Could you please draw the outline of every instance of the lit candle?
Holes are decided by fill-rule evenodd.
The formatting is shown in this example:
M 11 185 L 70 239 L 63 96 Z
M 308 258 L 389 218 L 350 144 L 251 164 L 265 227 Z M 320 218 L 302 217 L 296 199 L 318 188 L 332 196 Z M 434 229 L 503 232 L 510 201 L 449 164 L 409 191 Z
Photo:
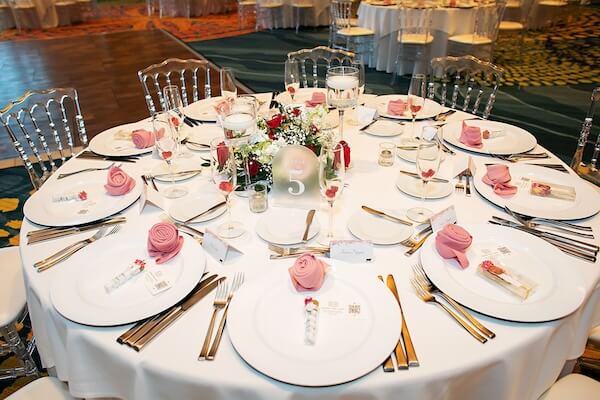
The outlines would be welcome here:
M 223 121 L 223 128 L 229 130 L 242 131 L 251 128 L 255 122 L 253 116 L 249 114 L 240 113 L 238 114 L 232 114 L 225 117 Z
M 344 90 L 356 88 L 358 87 L 358 78 L 355 76 L 334 75 L 327 78 L 327 86 L 332 89 L 339 90 Z

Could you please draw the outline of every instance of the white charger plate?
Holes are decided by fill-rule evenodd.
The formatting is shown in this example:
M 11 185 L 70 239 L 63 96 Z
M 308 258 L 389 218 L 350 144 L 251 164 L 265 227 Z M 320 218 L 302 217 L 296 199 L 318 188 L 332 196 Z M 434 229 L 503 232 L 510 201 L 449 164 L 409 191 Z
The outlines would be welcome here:
M 317 292 L 298 292 L 293 288 L 287 269 L 277 269 L 243 285 L 233 298 L 228 314 L 227 329 L 233 345 L 240 356 L 255 369 L 274 379 L 296 385 L 311 386 L 325 386 L 343 383 L 359 378 L 377 368 L 387 358 L 399 339 L 401 319 L 398 305 L 390 291 L 372 274 L 367 274 L 352 265 L 336 261 L 336 266 L 327 273 L 323 286 Z M 318 299 L 320 308 L 316 345 L 304 345 L 304 299 L 308 296 Z M 325 311 L 335 300 L 342 307 L 343 315 L 335 316 Z M 360 313 L 353 316 L 346 312 L 350 304 L 360 305 Z
M 108 217 L 125 209 L 135 202 L 140 196 L 143 188 L 143 184 L 140 178 L 129 171 L 125 170 L 136 182 L 135 187 L 127 194 L 120 196 L 114 196 L 108 195 L 104 186 L 107 180 L 108 171 L 94 171 L 75 175 L 59 180 L 55 180 L 44 186 L 27 200 L 23 209 L 25 217 L 36 224 L 58 227 L 78 225 L 95 221 Z M 53 196 L 68 193 L 78 193 L 84 190 L 88 195 L 88 201 L 77 201 L 53 202 Z M 123 169 L 128 168 L 123 165 Z
M 371 135 L 375 136 L 384 137 L 392 137 L 400 135 L 404 132 L 404 127 L 400 124 L 398 122 L 382 120 L 377 121 L 367 128 L 364 132 Z
M 306 222 L 307 210 L 273 207 L 260 217 L 256 224 L 256 233 L 264 240 L 271 243 L 283 245 L 290 245 L 302 242 L 302 238 L 305 230 Z M 320 232 L 320 225 L 316 214 L 309 229 L 308 240 L 313 238 Z
M 180 222 L 184 222 L 195 215 L 197 215 L 217 204 L 225 201 L 224 196 L 215 189 L 211 190 L 210 188 L 207 190 L 203 190 L 189 194 L 172 202 L 169 208 L 169 215 L 176 220 Z M 216 209 L 194 220 L 192 223 L 199 223 L 211 220 L 225 213 L 227 209 L 225 205 Z
M 404 150 L 396 147 L 396 153 L 399 158 L 408 162 L 412 163 L 416 163 L 417 150 Z M 414 138 L 406 137 L 402 137 L 397 144 L 399 146 L 410 146 L 415 145 L 415 146 L 419 144 L 419 140 Z M 442 163 L 446 157 L 446 152 L 443 152 L 441 158 Z
M 537 144 L 537 140 L 532 134 L 525 130 L 515 126 L 499 122 L 475 119 L 465 121 L 466 125 L 479 127 L 483 130 L 502 130 L 504 135 L 496 138 L 486 139 L 482 139 L 483 145 L 480 149 L 468 146 L 460 141 L 460 137 L 462 129 L 462 121 L 456 121 L 450 122 L 444 126 L 443 131 L 444 140 L 456 147 L 477 153 L 505 155 L 527 152 L 535 148 Z
M 145 154 L 152 152 L 154 145 L 148 148 L 140 149 L 136 148 L 131 139 L 116 139 L 115 136 L 121 132 L 131 133 L 133 130 L 140 129 L 145 129 L 149 131 L 153 131 L 153 126 L 151 120 L 144 120 L 138 122 L 117 126 L 104 131 L 95 136 L 90 140 L 89 149 L 94 153 L 105 156 L 128 156 Z
M 518 185 L 521 181 L 521 177 L 574 187 L 576 194 L 575 201 L 571 201 L 534 196 L 529 193 L 529 187 L 519 187 L 517 193 L 513 196 L 502 197 L 493 192 L 493 188 L 483 182 L 482 178 L 487 172 L 485 165 L 478 164 L 474 176 L 474 187 L 484 198 L 501 207 L 507 206 L 512 210 L 518 213 L 534 217 L 562 220 L 569 220 L 589 217 L 600 211 L 600 196 L 593 186 L 575 175 L 564 173 L 547 168 L 523 163 L 524 164 L 510 164 L 509 169 L 512 178 L 511 184 Z
M 138 232 L 134 234 L 115 234 L 102 239 L 86 247 L 67 260 L 58 268 L 50 289 L 51 301 L 58 312 L 66 318 L 78 323 L 95 326 L 112 326 L 130 323 L 152 316 L 172 306 L 189 294 L 199 281 L 205 269 L 206 259 L 202 248 L 194 239 L 182 234 L 185 242 L 179 254 L 164 264 L 157 265 L 147 252 L 147 232 Z M 136 259 L 146 259 L 148 271 L 161 271 L 173 286 L 164 292 L 154 295 L 149 292 L 144 283 L 144 272 L 138 275 L 109 294 L 105 293 L 104 284 Z
M 376 216 L 361 210 L 353 214 L 348 221 L 348 228 L 353 235 L 362 240 L 366 240 L 378 245 L 389 245 L 396 244 L 410 237 L 413 231 L 412 227 L 388 220 L 384 218 Z M 389 215 L 405 219 L 404 214 L 394 210 L 381 209 Z
M 300 88 L 295 93 L 293 101 L 290 94 L 286 91 L 282 92 L 275 96 L 275 100 L 281 104 L 286 105 L 295 105 L 304 106 L 306 101 L 311 100 L 313 93 L 318 92 L 322 93 L 326 95 L 328 90 L 325 88 Z M 326 103 L 323 104 L 326 106 Z
M 396 100 L 401 99 L 406 102 L 407 98 L 407 95 L 382 95 L 372 99 L 368 99 L 365 104 L 368 107 L 375 108 L 380 116 L 388 118 L 404 120 L 413 120 L 409 110 L 402 115 L 393 115 L 387 113 L 387 107 L 390 100 Z M 423 108 L 416 114 L 416 120 L 431 118 L 444 111 L 443 107 L 438 103 L 430 99 L 426 99 Z
M 441 290 L 461 304 L 487 315 L 507 320 L 521 322 L 543 322 L 561 318 L 574 312 L 583 302 L 585 295 L 585 287 L 582 276 L 574 268 L 565 268 L 570 262 L 566 255 L 555 247 L 541 239 L 515 229 L 487 224 L 463 225 L 473 237 L 473 242 L 466 252 L 470 265 L 465 269 L 461 269 L 455 259 L 443 259 L 438 253 L 435 247 L 435 234 L 430 237 L 422 247 L 420 255 L 424 270 L 433 283 Z M 490 248 L 495 249 L 501 246 L 506 246 L 512 254 L 501 261 L 508 267 L 535 282 L 537 286 L 534 292 L 524 301 L 478 275 L 476 271 L 480 262 L 486 259 L 482 254 L 482 249 Z
M 396 187 L 402 192 L 414 197 L 421 198 L 423 191 L 423 185 L 421 179 L 416 178 L 400 173 L 396 181 Z M 427 185 L 427 195 L 423 197 L 426 199 L 439 199 L 448 196 L 452 193 L 454 188 L 451 182 L 445 183 L 430 181 Z M 440 176 L 439 178 L 444 179 L 446 178 Z

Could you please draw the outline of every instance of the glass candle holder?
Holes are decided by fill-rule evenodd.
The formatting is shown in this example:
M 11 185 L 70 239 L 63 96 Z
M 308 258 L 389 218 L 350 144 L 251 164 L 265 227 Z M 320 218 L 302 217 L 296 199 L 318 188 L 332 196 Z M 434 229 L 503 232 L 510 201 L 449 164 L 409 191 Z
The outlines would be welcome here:
M 250 211 L 254 213 L 261 213 L 267 210 L 268 206 L 268 186 L 267 182 L 263 181 L 259 181 L 249 186 L 248 196 L 249 204 Z
M 384 142 L 379 144 L 379 151 L 378 164 L 382 166 L 389 167 L 394 165 L 395 153 L 395 144 L 391 142 Z

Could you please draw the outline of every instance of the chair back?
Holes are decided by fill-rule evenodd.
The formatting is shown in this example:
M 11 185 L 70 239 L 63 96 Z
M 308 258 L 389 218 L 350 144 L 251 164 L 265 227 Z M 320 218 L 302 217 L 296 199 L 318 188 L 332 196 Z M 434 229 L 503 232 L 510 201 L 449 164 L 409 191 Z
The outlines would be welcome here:
M 592 129 L 594 113 L 595 113 L 595 108 L 598 102 L 600 102 L 600 86 L 593 89 L 591 97 L 591 102 L 586 116 L 582 125 L 577 148 L 573 158 L 571 162 L 571 166 L 578 174 L 582 168 L 580 167 L 585 167 L 583 160 L 584 151 Z M 600 132 L 597 138 L 589 167 L 594 170 L 597 170 L 597 163 L 600 152 Z
M 529 15 L 532 9 L 535 0 L 507 0 L 505 11 L 502 20 L 504 21 L 517 22 L 522 24 L 525 29 L 527 28 L 528 24 Z
M 80 108 L 77 91 L 72 88 L 54 88 L 40 91 L 28 91 L 18 99 L 11 102 L 0 110 L 0 125 L 6 132 L 19 156 L 23 162 L 35 189 L 39 188 L 43 183 L 58 167 L 55 160 L 59 159 L 63 162 L 73 154 L 77 138 L 81 145 L 86 146 L 88 142 L 84 120 Z
M 414 8 L 403 6 L 399 6 L 399 11 L 398 15 L 399 21 L 399 32 L 398 41 L 401 42 L 407 41 L 410 37 L 417 38 L 424 38 L 426 44 L 431 36 L 432 8 Z
M 351 27 L 352 13 L 353 0 L 331 0 L 330 7 L 331 21 L 332 29 L 337 30 Z
M 312 49 L 303 49 L 293 52 L 288 53 L 288 59 L 295 59 L 299 61 L 301 72 L 301 87 L 319 87 L 319 81 L 320 79 L 324 86 L 325 81 L 325 75 L 328 68 L 332 66 L 340 66 L 344 65 L 351 66 L 356 54 L 342 50 L 334 49 L 324 46 L 320 46 Z M 309 71 L 312 64 L 312 75 L 310 85 L 307 70 Z M 323 76 L 319 79 L 319 70 L 324 71 Z
M 152 65 L 142 70 L 138 71 L 138 76 L 142 84 L 148 109 L 151 115 L 160 110 L 165 110 L 166 108 L 162 90 L 166 85 L 176 85 L 180 88 L 181 96 L 184 106 L 186 106 L 201 99 L 200 88 L 203 87 L 203 94 L 204 98 L 211 98 L 211 80 L 209 63 L 205 60 L 190 59 L 186 60 L 171 58 L 160 63 Z M 157 98 L 160 109 L 157 108 L 155 100 Z
M 499 0 L 493 4 L 479 5 L 476 10 L 474 29 L 474 36 L 475 34 L 474 42 L 478 39 L 484 38 L 489 39 L 493 44 L 497 37 L 500 23 L 502 20 L 506 5 L 506 0 Z
M 438 100 L 442 105 L 457 109 L 477 115 L 478 113 L 486 120 L 490 115 L 503 74 L 503 69 L 495 65 L 468 55 L 469 56 L 455 57 L 450 56 L 434 58 L 431 62 L 432 73 L 428 88 L 428 97 L 433 100 Z M 452 86 L 451 100 L 447 98 L 448 92 L 448 86 Z M 480 109 L 483 103 L 483 110 Z

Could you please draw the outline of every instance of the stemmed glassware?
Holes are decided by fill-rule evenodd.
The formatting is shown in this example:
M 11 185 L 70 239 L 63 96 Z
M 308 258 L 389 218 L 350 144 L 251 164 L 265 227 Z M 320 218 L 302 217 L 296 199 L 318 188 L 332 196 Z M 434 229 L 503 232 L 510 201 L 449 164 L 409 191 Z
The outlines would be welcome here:
M 294 100 L 294 96 L 300 87 L 300 68 L 299 61 L 294 59 L 288 59 L 285 63 L 285 67 L 284 82 L 286 90 L 289 93 L 293 104 Z
M 359 86 L 359 71 L 356 67 L 340 66 L 338 67 L 332 67 L 328 69 L 326 81 L 327 87 L 327 102 L 329 106 L 337 108 L 339 113 L 339 126 L 340 140 L 343 140 L 343 130 L 344 110 L 356 106 L 358 98 Z
M 168 85 L 163 88 L 164 111 L 168 112 L 169 116 L 169 122 L 174 130 L 177 139 L 180 143 L 184 138 L 181 132 L 184 120 L 183 105 L 182 99 L 180 93 L 179 87 L 175 85 Z M 180 146 L 178 155 L 183 157 L 183 146 Z
M 328 243 L 334 238 L 333 229 L 333 210 L 334 204 L 341 194 L 344 187 L 345 169 L 344 150 L 342 145 L 339 144 L 335 145 L 322 145 L 321 152 L 319 158 L 319 182 L 321 195 L 328 203 L 330 207 L 329 214 L 329 222 L 327 234 L 324 241 Z
M 418 113 L 423 107 L 425 102 L 426 92 L 426 78 L 424 74 L 416 74 L 411 77 L 410 87 L 409 86 L 407 103 L 412 117 L 412 132 L 414 138 L 415 128 L 415 120 Z
M 185 196 L 188 192 L 187 188 L 183 186 L 174 186 L 173 162 L 176 158 L 178 153 L 179 143 L 178 136 L 170 120 L 172 116 L 167 112 L 159 112 L 154 114 L 152 120 L 153 126 L 153 130 L 155 137 L 155 144 L 159 157 L 166 161 L 169 171 L 169 175 L 171 179 L 171 186 L 161 192 L 165 197 L 173 199 Z M 162 135 L 157 134 L 162 131 Z
M 362 96 L 364 94 L 366 81 L 365 74 L 365 68 L 364 64 L 362 60 L 356 60 L 352 62 L 352 67 L 356 68 L 358 71 L 358 78 L 359 82 L 358 89 L 358 97 Z
M 237 87 L 235 83 L 234 73 L 232 68 L 228 67 L 223 67 L 220 71 L 220 80 L 221 96 L 226 99 L 232 99 L 237 97 Z
M 416 166 L 417 172 L 422 181 L 421 203 L 420 207 L 415 207 L 407 210 L 407 217 L 413 221 L 421 223 L 425 222 L 432 216 L 433 212 L 424 207 L 424 200 L 427 194 L 428 182 L 433 179 L 438 172 L 443 152 L 441 148 L 441 127 L 433 126 L 424 126 L 418 146 L 416 158 Z
M 242 235 L 245 231 L 242 223 L 232 220 L 231 211 L 231 196 L 237 187 L 237 167 L 232 146 L 227 146 L 223 141 L 215 145 L 216 153 L 211 157 L 213 166 L 212 169 L 213 181 L 219 191 L 226 198 L 227 214 L 227 220 L 217 228 L 217 234 L 223 238 L 234 238 Z M 217 141 L 222 139 L 213 139 Z

